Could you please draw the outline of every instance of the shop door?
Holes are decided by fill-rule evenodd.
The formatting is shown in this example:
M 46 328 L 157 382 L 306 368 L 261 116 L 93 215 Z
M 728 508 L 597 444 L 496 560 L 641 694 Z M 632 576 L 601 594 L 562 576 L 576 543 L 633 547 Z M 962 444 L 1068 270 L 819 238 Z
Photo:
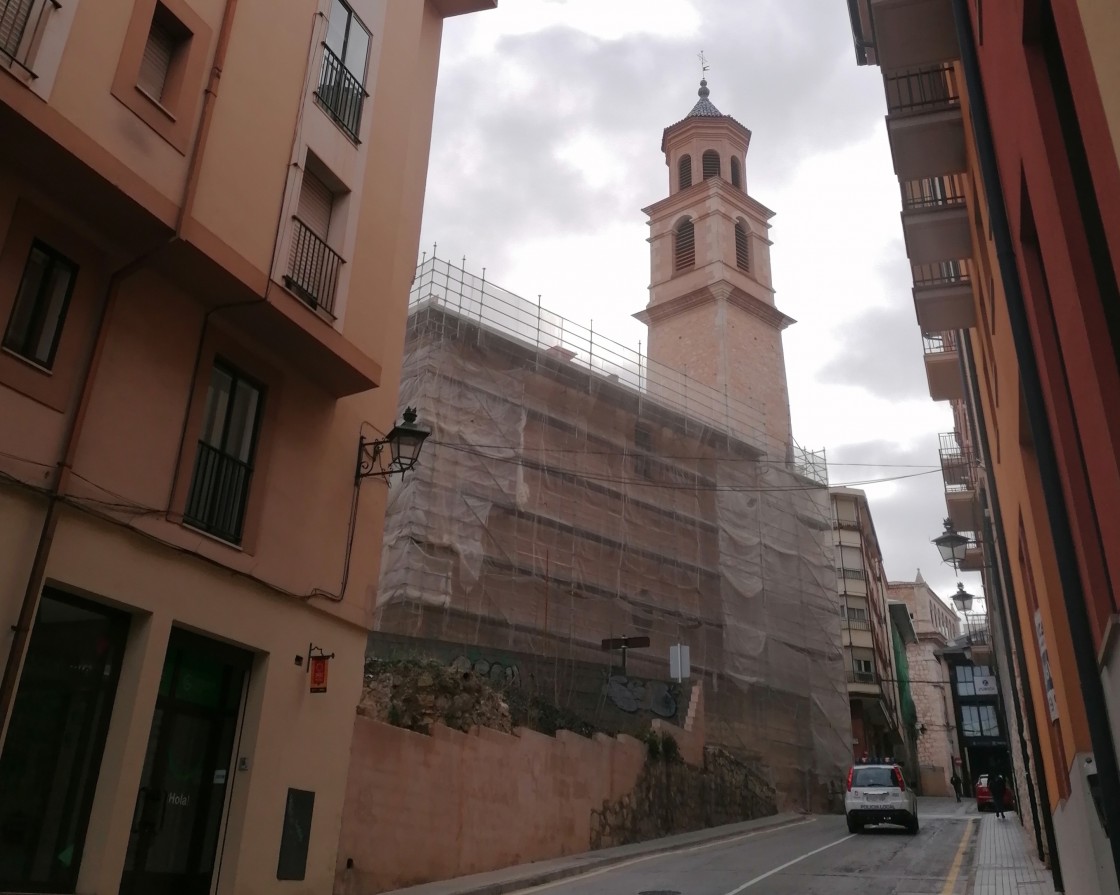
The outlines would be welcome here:
M 210 889 L 241 701 L 250 662 L 249 653 L 176 629 L 171 634 L 134 812 L 120 895 L 207 895 Z

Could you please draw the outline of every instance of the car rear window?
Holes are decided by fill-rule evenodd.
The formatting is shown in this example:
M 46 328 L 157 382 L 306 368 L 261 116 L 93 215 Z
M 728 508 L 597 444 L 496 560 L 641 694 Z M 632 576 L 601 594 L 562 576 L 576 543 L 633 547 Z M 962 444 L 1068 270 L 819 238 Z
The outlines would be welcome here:
M 852 787 L 892 787 L 896 785 L 893 775 L 893 769 L 888 767 L 858 767 L 853 769 Z

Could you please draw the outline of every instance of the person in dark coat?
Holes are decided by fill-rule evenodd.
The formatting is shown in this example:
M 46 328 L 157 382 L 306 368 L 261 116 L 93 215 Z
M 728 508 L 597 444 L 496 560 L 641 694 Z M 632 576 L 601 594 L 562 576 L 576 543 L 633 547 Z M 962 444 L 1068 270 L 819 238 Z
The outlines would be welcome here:
M 1004 810 L 1005 804 L 1006 782 L 1000 773 L 996 772 L 991 775 L 989 782 L 989 789 L 993 802 L 997 817 L 1001 819 L 1005 817 Z
M 962 783 L 961 779 L 957 772 L 954 770 L 953 774 L 950 779 L 950 782 L 955 793 L 957 803 L 961 802 Z

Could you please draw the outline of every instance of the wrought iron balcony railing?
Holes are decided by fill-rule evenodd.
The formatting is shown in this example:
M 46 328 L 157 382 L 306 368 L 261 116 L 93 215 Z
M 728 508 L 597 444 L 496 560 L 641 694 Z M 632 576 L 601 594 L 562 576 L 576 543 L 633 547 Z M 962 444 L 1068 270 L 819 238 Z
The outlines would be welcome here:
M 945 333 L 923 334 L 923 353 L 926 355 L 939 355 L 952 353 L 957 351 L 957 343 L 956 334 L 952 332 Z
M 866 580 L 866 574 L 864 570 L 838 567 L 836 569 L 836 573 L 838 577 L 859 580 Z
M 900 73 L 884 78 L 889 113 L 939 111 L 944 109 L 959 108 L 960 96 L 953 67 L 948 65 Z
M 875 684 L 878 682 L 875 672 L 847 670 L 847 679 L 849 683 Z
M 344 260 L 336 253 L 298 217 L 293 217 L 293 231 L 288 273 L 284 278 L 285 285 L 314 308 L 320 309 L 332 316 L 339 274 Z
M 33 78 L 37 76 L 32 69 L 32 45 L 37 42 L 36 35 L 40 33 L 50 12 L 61 8 L 60 0 L 0 0 L 0 64 L 16 65 Z
M 323 61 L 316 95 L 326 111 L 353 140 L 357 143 L 364 101 L 368 94 L 359 80 L 330 48 L 324 45 L 323 50 Z
M 971 285 L 972 279 L 971 262 L 966 259 L 925 264 L 916 264 L 912 266 L 913 278 L 915 287 L 922 288 L 927 287 L 931 288 L 958 285 Z
M 846 618 L 845 620 L 847 628 L 854 630 L 861 630 L 870 631 L 870 621 L 866 619 Z
M 962 175 L 946 175 L 901 182 L 903 205 L 906 210 L 947 208 L 962 206 L 967 202 Z
M 184 511 L 184 522 L 232 543 L 240 543 L 252 470 L 251 465 L 216 449 L 207 443 L 199 441 L 190 490 Z

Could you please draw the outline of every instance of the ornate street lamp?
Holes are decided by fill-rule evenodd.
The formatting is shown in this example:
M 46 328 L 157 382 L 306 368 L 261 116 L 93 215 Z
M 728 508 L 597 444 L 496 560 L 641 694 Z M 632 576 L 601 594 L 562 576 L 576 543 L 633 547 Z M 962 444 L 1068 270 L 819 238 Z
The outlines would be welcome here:
M 963 584 L 958 581 L 957 592 L 953 594 L 952 598 L 954 602 L 967 617 L 971 609 L 974 600 L 974 596 L 965 590 Z
M 358 461 L 356 473 L 356 481 L 372 476 L 388 477 L 395 473 L 403 475 L 415 466 L 423 444 L 431 433 L 416 424 L 417 416 L 415 408 L 407 406 L 402 415 L 402 421 L 393 427 L 386 438 L 377 440 L 368 440 L 363 436 L 360 440 Z M 383 454 L 386 445 L 389 449 L 389 463 L 385 462 Z
M 937 547 L 944 562 L 958 569 L 965 557 L 969 539 L 954 530 L 951 519 L 945 518 L 944 523 L 944 532 L 931 542 Z

